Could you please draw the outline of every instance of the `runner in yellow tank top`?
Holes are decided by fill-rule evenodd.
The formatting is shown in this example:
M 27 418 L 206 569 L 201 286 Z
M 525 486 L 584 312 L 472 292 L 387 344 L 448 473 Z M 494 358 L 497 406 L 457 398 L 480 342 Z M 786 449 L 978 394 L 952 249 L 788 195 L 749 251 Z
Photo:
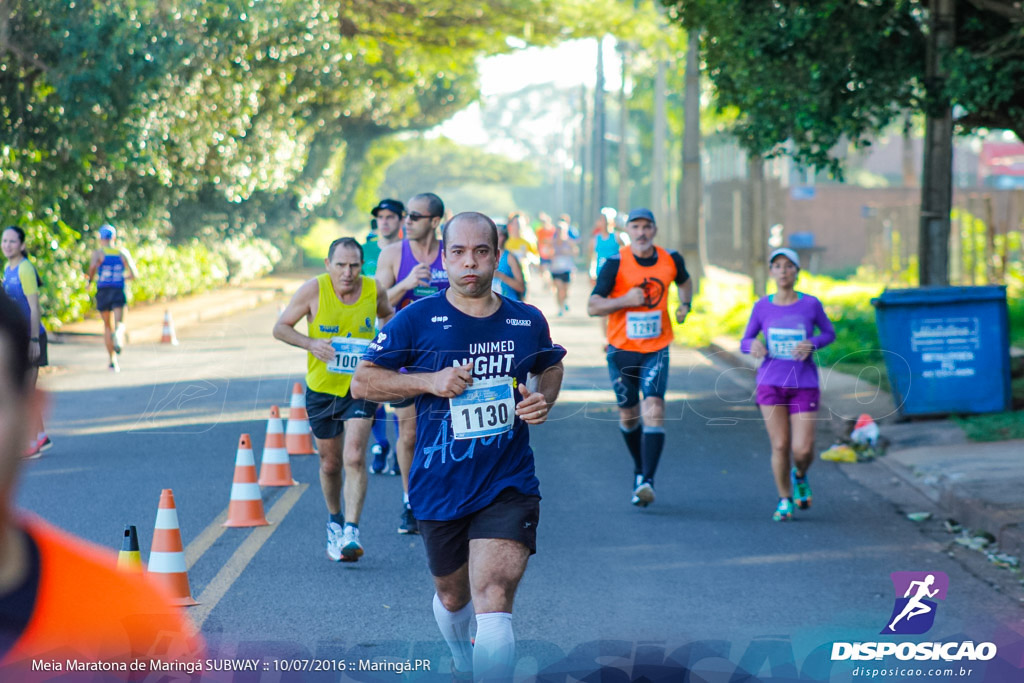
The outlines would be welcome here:
M 362 247 L 353 238 L 341 238 L 331 243 L 325 263 L 328 272 L 302 284 L 272 329 L 275 338 L 308 351 L 306 405 L 320 458 L 320 482 L 329 515 L 327 526 L 327 556 L 334 561 L 356 561 L 363 555 L 358 526 L 367 486 L 365 452 L 376 404 L 352 398 L 349 390 L 355 367 L 366 346 L 375 335 L 374 319 L 378 317 L 383 325 L 394 313 L 385 290 L 378 288 L 372 278 L 361 275 L 363 260 Z M 295 328 L 302 317 L 306 317 L 308 334 L 299 333 Z

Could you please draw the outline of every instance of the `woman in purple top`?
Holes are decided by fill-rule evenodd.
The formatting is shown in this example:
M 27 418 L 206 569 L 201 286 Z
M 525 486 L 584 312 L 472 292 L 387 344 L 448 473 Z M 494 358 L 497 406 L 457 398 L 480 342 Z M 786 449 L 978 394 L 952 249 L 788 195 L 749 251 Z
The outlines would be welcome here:
M 806 474 L 813 460 L 816 417 L 820 395 L 817 369 L 812 353 L 835 340 L 834 329 L 818 299 L 794 290 L 800 267 L 798 255 L 792 249 L 778 248 L 769 255 L 770 273 L 777 285 L 777 293 L 762 298 L 755 304 L 741 343 L 741 351 L 763 361 L 757 372 L 756 401 L 760 407 L 772 446 L 772 468 L 780 501 L 772 518 L 776 521 L 792 520 L 794 504 L 802 509 L 810 508 L 812 497 Z M 791 450 L 794 466 L 789 465 Z

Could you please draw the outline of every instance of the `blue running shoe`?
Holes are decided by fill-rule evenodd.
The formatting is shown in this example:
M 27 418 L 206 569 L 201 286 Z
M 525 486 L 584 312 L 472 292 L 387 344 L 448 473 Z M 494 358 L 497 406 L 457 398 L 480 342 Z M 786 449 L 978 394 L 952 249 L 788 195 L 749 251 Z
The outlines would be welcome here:
M 791 471 L 791 479 L 793 487 L 795 505 L 801 509 L 808 509 L 811 505 L 813 499 L 810 486 L 808 485 L 806 474 L 802 477 L 797 477 L 797 470 L 794 466 Z
M 390 451 L 390 444 L 386 442 L 374 444 L 370 449 L 373 459 L 370 468 L 371 473 L 378 474 L 386 473 L 388 456 Z
M 787 498 L 780 498 L 776 511 L 773 514 L 773 521 L 779 522 L 792 520 L 794 507 L 791 499 Z

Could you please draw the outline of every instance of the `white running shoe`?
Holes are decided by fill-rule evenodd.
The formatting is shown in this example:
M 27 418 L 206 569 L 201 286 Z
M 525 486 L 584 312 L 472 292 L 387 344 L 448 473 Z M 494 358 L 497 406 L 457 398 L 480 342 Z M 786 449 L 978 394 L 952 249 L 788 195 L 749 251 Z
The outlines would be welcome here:
M 655 501 L 655 494 L 652 486 L 648 481 L 643 481 L 634 490 L 632 498 L 632 504 L 641 507 L 646 507 Z
M 334 522 L 327 522 L 327 533 L 326 552 L 329 559 L 336 562 L 342 561 L 342 539 L 343 531 L 341 526 Z
M 355 562 L 364 554 L 364 550 L 359 541 L 359 528 L 347 524 L 344 528 L 340 544 L 341 548 L 340 552 L 342 561 L 351 562 Z

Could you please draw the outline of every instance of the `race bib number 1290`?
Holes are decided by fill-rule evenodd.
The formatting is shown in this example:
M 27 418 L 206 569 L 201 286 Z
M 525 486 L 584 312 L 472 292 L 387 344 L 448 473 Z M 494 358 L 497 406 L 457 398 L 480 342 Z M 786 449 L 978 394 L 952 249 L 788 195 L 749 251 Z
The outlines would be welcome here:
M 509 431 L 512 427 L 515 416 L 515 403 L 511 376 L 476 381 L 459 396 L 450 399 L 451 422 L 455 439 L 469 439 L 496 435 Z
M 634 339 L 638 340 L 647 339 L 655 339 L 661 336 L 662 330 L 662 312 L 658 310 L 644 312 L 638 311 L 628 311 L 626 315 L 626 335 L 628 339 Z

